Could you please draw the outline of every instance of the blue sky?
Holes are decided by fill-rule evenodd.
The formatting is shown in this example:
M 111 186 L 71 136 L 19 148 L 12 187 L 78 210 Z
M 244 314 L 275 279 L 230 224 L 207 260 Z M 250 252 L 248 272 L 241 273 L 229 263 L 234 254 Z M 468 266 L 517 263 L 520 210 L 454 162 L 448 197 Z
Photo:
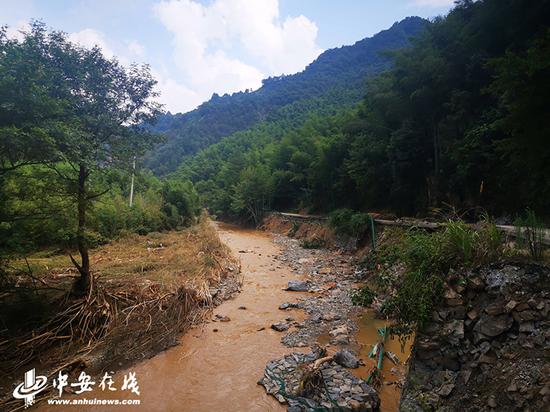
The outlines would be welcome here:
M 429 18 L 446 13 L 452 6 L 453 0 L 74 0 L 0 0 L 0 25 L 8 25 L 11 36 L 18 36 L 18 32 L 32 18 L 43 20 L 50 27 L 67 32 L 73 41 L 87 47 L 98 44 L 109 57 L 116 56 L 124 64 L 135 62 L 149 64 L 159 82 L 160 100 L 172 112 L 186 112 L 209 98 L 215 92 L 220 94 L 259 88 L 262 77 L 299 72 L 324 50 L 355 42 L 387 28 L 404 17 L 414 15 Z

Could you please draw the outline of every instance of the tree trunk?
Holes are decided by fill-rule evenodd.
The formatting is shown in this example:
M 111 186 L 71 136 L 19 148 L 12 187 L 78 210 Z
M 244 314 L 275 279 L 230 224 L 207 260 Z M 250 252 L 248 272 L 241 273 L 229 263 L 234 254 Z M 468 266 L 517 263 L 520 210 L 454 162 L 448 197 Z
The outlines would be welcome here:
M 86 187 L 86 183 L 88 176 L 88 172 L 86 166 L 80 165 L 79 171 L 77 201 L 78 215 L 77 244 L 81 259 L 81 264 L 79 264 L 71 257 L 72 261 L 80 272 L 80 277 L 75 285 L 75 290 L 80 293 L 84 293 L 88 292 L 90 285 L 90 277 L 89 258 L 88 247 L 85 234 L 86 226 L 86 213 L 88 201 Z

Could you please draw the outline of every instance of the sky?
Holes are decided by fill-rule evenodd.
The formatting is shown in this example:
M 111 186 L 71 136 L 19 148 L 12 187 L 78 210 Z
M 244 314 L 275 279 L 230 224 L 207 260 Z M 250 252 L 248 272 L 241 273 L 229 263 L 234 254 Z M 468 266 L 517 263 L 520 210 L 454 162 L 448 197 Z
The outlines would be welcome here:
M 137 63 L 150 65 L 153 74 L 158 82 L 159 100 L 172 113 L 190 111 L 211 97 L 213 93 L 223 94 L 260 88 L 263 78 L 300 72 L 324 50 L 350 44 L 388 28 L 395 22 L 412 15 L 430 18 L 447 13 L 453 5 L 453 0 L 0 0 L 0 26 L 8 25 L 8 35 L 18 38 L 31 19 L 42 20 L 48 27 L 66 32 L 71 40 L 85 47 L 100 46 L 107 57 L 116 57 L 123 64 Z

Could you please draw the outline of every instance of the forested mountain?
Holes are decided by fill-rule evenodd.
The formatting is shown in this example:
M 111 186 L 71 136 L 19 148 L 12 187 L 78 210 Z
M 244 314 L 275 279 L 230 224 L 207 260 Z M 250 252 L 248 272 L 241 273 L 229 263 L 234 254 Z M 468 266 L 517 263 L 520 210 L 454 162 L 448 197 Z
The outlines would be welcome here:
M 214 94 L 212 98 L 193 111 L 183 114 L 167 114 L 160 118 L 154 130 L 167 135 L 167 141 L 150 153 L 146 159 L 146 165 L 156 172 L 161 174 L 175 170 L 184 157 L 191 155 L 204 148 L 237 131 L 246 129 L 259 122 L 267 120 L 275 120 L 295 114 L 300 117 L 311 108 L 323 110 L 325 106 L 333 108 L 357 103 L 363 97 L 365 79 L 370 75 L 379 73 L 390 66 L 390 58 L 383 52 L 401 48 L 409 44 L 409 38 L 419 33 L 427 22 L 419 17 L 409 17 L 372 37 L 361 40 L 352 45 L 325 51 L 303 71 L 293 75 L 273 77 L 264 80 L 261 88 L 252 92 L 242 92 L 221 96 Z
M 293 209 L 327 212 L 339 208 L 352 208 L 358 210 L 385 210 L 402 214 L 426 213 L 430 209 L 449 205 L 453 207 L 513 216 L 528 207 L 548 218 L 550 209 L 550 110 L 548 104 L 550 100 L 550 1 L 498 0 L 471 1 L 463 0 L 446 16 L 433 20 L 412 42 L 410 46 L 393 53 L 391 68 L 369 80 L 364 99 L 357 107 L 341 110 L 332 116 L 320 115 L 314 110 L 301 117 L 302 124 L 292 123 L 292 115 L 274 122 L 263 122 L 245 131 L 239 132 L 203 150 L 180 166 L 178 176 L 192 179 L 206 206 L 217 214 L 249 219 L 258 222 L 262 212 L 268 209 L 286 210 Z

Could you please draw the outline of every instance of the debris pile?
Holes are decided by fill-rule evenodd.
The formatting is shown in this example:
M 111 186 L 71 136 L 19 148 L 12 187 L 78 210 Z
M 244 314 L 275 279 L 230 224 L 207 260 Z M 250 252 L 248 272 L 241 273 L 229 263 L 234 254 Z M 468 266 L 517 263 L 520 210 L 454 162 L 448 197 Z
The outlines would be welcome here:
M 258 383 L 264 386 L 267 392 L 281 402 L 289 405 L 288 410 L 294 412 L 316 410 L 336 411 L 342 409 L 360 411 L 373 411 L 378 410 L 380 402 L 376 391 L 363 380 L 356 377 L 342 366 L 336 362 L 334 358 L 352 363 L 358 362 L 354 357 L 352 353 L 338 354 L 333 357 L 322 358 L 323 352 L 314 347 L 311 353 L 292 353 L 282 358 L 270 361 L 265 368 L 264 375 Z M 316 368 L 311 366 L 317 361 L 323 362 Z

